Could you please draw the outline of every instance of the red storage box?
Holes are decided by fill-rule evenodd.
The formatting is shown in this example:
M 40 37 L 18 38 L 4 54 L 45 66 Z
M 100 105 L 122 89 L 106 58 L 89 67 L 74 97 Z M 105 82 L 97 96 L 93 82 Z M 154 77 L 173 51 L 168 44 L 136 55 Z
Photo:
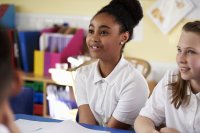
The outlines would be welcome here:
M 41 104 L 34 104 L 34 108 L 33 113 L 35 115 L 43 115 L 43 105 Z

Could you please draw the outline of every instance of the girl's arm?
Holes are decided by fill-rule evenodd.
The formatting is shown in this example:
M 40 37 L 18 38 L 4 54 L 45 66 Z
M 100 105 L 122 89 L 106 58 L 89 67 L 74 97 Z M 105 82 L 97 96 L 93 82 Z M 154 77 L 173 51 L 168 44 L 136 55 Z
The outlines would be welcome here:
M 123 129 L 127 130 L 131 128 L 131 125 L 126 124 L 121 122 L 117 120 L 113 117 L 111 117 L 107 125 L 107 127 L 114 128 Z
M 136 119 L 134 124 L 134 128 L 136 132 L 137 133 L 158 133 L 160 132 L 156 131 L 154 123 L 150 118 L 144 117 L 139 115 Z
M 166 127 L 162 128 L 160 130 L 161 133 L 181 133 L 179 131 L 173 128 L 169 128 Z
M 17 126 L 14 121 L 14 117 L 10 107 L 8 101 L 4 102 L 4 103 L 1 110 L 2 110 L 3 123 L 6 127 L 7 125 L 7 127 L 10 131 L 10 133 L 20 133 L 20 132 Z
M 92 125 L 97 125 L 97 123 L 93 114 L 88 104 L 83 104 L 85 105 L 80 105 L 78 109 L 79 117 L 79 123 L 91 124 Z

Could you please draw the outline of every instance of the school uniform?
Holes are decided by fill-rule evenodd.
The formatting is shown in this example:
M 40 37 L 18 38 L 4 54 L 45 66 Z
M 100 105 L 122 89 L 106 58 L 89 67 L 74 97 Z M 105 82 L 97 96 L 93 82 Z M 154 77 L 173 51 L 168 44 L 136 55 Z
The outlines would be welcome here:
M 191 89 L 189 85 L 187 88 L 187 95 L 189 96 L 191 92 L 191 96 L 189 104 L 190 105 L 184 106 L 186 105 L 181 105 L 178 110 L 175 108 L 173 104 L 171 104 L 171 99 L 172 91 L 168 85 L 169 84 L 176 81 L 178 77 L 178 70 L 172 70 L 167 72 L 163 78 L 158 84 L 155 88 L 150 98 L 147 102 L 144 108 L 141 110 L 140 115 L 143 116 L 147 117 L 153 120 L 156 126 L 160 125 L 161 123 L 166 122 L 166 127 L 173 128 L 177 129 L 179 132 L 184 133 L 200 133 L 200 93 L 196 94 L 194 94 L 190 91 Z
M 112 116 L 119 121 L 128 124 L 133 125 L 133 124 L 141 109 L 145 103 L 148 98 L 149 92 L 148 86 L 146 81 L 140 72 L 133 67 L 128 61 L 122 57 L 112 72 L 105 78 L 102 77 L 99 71 L 98 65 L 98 61 L 86 66 L 84 66 L 78 69 L 77 72 L 75 81 L 76 87 L 77 102 L 78 106 L 86 104 L 89 104 L 91 110 L 95 118 L 99 125 L 106 126 L 109 120 Z

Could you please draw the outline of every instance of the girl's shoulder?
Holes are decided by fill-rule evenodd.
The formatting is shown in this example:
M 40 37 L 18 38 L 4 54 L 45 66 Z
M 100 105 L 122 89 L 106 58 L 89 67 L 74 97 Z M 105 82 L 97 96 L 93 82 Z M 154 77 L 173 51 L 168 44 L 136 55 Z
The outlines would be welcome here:
M 94 61 L 94 62 L 89 63 L 91 64 L 84 65 L 80 67 L 76 70 L 76 74 L 87 75 L 92 72 L 94 72 L 94 71 L 96 68 L 98 64 L 98 61 Z
M 153 90 L 152 94 L 151 95 L 152 99 L 160 99 L 160 102 L 164 102 L 165 101 L 170 97 L 171 97 L 171 89 L 170 84 L 176 82 L 178 77 L 178 70 L 176 69 L 169 69 L 171 70 L 167 70 L 164 75 L 162 79 L 161 79 Z

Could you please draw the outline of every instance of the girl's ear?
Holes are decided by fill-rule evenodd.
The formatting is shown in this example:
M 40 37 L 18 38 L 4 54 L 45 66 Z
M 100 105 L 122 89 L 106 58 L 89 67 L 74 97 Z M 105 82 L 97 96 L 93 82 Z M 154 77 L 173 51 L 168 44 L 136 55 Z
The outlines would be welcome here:
M 121 40 L 121 44 L 124 44 L 128 41 L 129 37 L 130 36 L 128 31 L 127 31 L 123 33 L 122 32 Z

